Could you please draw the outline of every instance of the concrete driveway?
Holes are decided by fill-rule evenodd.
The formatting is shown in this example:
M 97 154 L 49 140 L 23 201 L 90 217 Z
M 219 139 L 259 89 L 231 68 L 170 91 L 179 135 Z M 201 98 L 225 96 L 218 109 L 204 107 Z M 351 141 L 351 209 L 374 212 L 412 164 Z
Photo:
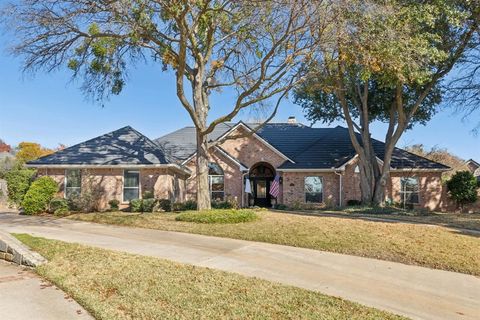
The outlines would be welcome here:
M 480 319 L 480 281 L 478 277 L 378 260 L 293 247 L 173 232 L 102 225 L 68 220 L 37 217 L 28 217 L 9 214 L 0 214 L 0 229 L 10 232 L 27 233 L 52 239 L 85 244 L 102 248 L 168 259 L 196 265 L 229 271 L 317 291 L 417 319 Z
M 32 271 L 0 260 L 0 318 L 4 320 L 22 320 L 31 319 L 54 320 L 76 319 L 80 320 L 85 319 L 93 319 L 83 308 L 57 288 L 49 283 L 45 282 Z

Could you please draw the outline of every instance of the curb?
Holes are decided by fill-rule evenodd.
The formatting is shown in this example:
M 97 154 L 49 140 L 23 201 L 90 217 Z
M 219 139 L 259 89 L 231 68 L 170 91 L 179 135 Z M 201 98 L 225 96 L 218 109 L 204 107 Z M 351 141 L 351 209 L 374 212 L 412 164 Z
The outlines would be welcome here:
M 36 267 L 43 264 L 47 262 L 47 260 L 39 254 L 32 251 L 22 243 L 18 240 L 9 234 L 4 232 L 0 232 L 0 259 L 15 263 L 19 265 L 22 265 L 30 267 Z

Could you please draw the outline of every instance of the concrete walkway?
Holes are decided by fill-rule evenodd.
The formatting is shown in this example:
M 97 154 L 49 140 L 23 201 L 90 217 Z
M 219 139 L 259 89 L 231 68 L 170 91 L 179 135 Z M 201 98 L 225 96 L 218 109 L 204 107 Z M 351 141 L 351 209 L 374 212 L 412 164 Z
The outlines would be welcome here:
M 330 295 L 337 296 L 366 305 L 400 314 L 415 319 L 480 319 L 480 279 L 473 276 L 371 259 L 285 246 L 172 232 L 103 225 L 60 219 L 29 217 L 7 214 L 0 214 L 0 229 L 10 232 L 27 233 L 37 236 L 84 244 L 109 249 L 162 258 L 239 273 L 321 292 Z
M 3 320 L 20 320 L 31 319 L 54 320 L 76 319 L 80 320 L 87 319 L 93 319 L 80 305 L 67 296 L 60 290 L 54 286 L 45 282 L 32 271 L 0 260 L 0 318 Z

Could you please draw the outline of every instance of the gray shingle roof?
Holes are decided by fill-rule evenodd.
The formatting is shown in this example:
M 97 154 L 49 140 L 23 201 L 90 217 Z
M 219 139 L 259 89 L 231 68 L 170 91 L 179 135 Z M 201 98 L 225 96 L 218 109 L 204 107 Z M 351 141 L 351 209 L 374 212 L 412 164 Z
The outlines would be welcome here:
M 59 164 L 88 165 L 140 165 L 163 164 L 168 164 L 169 162 L 160 148 L 151 140 L 131 127 L 127 126 L 120 129 L 64 149 L 53 154 L 35 160 L 28 163 L 30 165 L 55 165 Z
M 325 169 L 338 168 L 354 157 L 356 153 L 351 143 L 347 128 L 339 126 L 335 128 L 312 128 L 299 124 L 277 123 L 269 123 L 257 131 L 257 134 L 295 163 L 287 161 L 279 168 L 286 169 Z M 195 131 L 194 127 L 186 127 L 154 140 L 175 156 L 176 160 L 184 160 L 193 154 L 196 148 Z M 398 169 L 418 168 L 427 169 L 449 169 L 449 167 L 415 155 L 399 148 L 395 148 L 391 164 L 393 168 Z M 220 126 L 209 136 L 209 140 L 215 140 L 233 127 L 237 123 L 227 123 Z M 375 151 L 381 160 L 384 156 L 384 143 L 374 139 L 373 143 Z M 255 124 L 246 124 L 251 128 L 255 128 Z
M 194 127 L 185 127 L 155 140 L 154 142 L 128 125 L 120 129 L 92 139 L 30 162 L 30 165 L 151 165 L 175 163 L 181 162 L 195 153 L 196 149 L 196 136 Z M 342 127 L 330 128 L 312 128 L 300 124 L 270 123 L 258 130 L 257 134 L 284 155 L 295 162 L 286 161 L 280 168 L 285 169 L 325 169 L 338 168 L 352 158 L 356 153 L 350 141 L 348 130 Z M 392 167 L 398 169 L 412 168 L 435 169 L 448 169 L 448 167 L 413 154 L 396 147 L 393 154 Z M 209 136 L 208 140 L 214 141 L 234 127 L 238 123 L 227 123 L 219 125 Z M 383 160 L 384 152 L 384 143 L 374 140 L 374 148 L 379 158 Z M 256 124 L 245 124 L 251 128 L 255 128 Z
M 179 162 L 185 160 L 196 152 L 196 132 L 195 127 L 188 126 L 180 129 L 154 140 L 160 147 L 166 156 L 174 161 Z M 208 135 L 208 140 L 214 141 L 232 128 L 236 123 L 224 123 L 217 125 L 213 132 Z

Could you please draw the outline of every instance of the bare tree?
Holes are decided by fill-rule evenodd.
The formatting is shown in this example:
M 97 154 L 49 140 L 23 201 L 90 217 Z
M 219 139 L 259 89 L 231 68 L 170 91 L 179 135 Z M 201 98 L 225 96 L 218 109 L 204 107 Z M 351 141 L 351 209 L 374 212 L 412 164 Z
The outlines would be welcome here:
M 119 94 L 127 81 L 127 72 L 133 64 L 145 61 L 154 61 L 175 72 L 176 90 L 177 97 L 190 116 L 197 130 L 197 149 L 196 158 L 197 180 L 197 200 L 199 209 L 210 209 L 210 199 L 208 187 L 208 136 L 218 124 L 232 120 L 239 112 L 275 98 L 283 98 L 292 87 L 302 81 L 304 68 L 313 58 L 314 48 L 327 24 L 324 18 L 327 6 L 323 4 L 314 6 L 307 0 L 115 0 L 21 0 L 8 5 L 3 11 L 3 18 L 18 41 L 13 46 L 13 53 L 23 57 L 25 71 L 51 70 L 66 66 L 72 69 L 74 77 L 83 78 L 83 91 L 101 101 L 111 94 Z M 225 88 L 233 88 L 237 95 L 231 105 L 225 107 L 225 114 L 208 122 L 211 94 Z M 309 27 L 316 26 L 314 31 Z
M 449 104 L 453 105 L 458 112 L 464 115 L 464 120 L 472 120 L 475 124 L 474 132 L 478 133 L 480 129 L 480 30 L 478 27 L 477 29 L 475 41 L 471 48 L 469 48 L 457 67 L 453 70 L 451 78 L 446 87 L 448 100 Z

